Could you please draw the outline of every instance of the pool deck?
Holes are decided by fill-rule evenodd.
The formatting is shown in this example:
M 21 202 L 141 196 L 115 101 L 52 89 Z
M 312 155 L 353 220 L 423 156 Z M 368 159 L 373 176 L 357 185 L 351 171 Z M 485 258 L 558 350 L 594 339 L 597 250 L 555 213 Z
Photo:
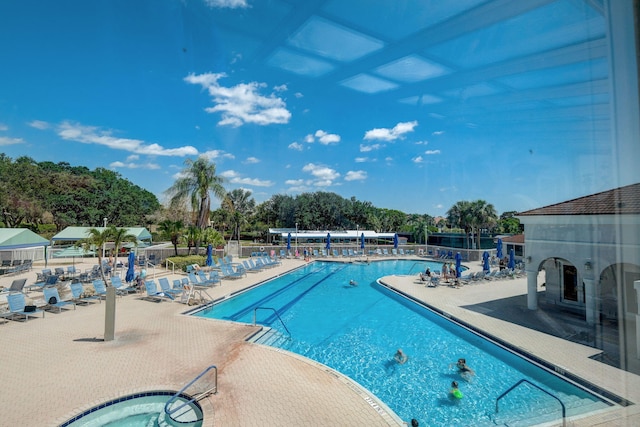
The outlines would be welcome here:
M 322 365 L 290 353 L 244 341 L 259 328 L 183 315 L 191 307 L 175 302 L 157 303 L 141 299 L 140 295 L 117 297 L 115 341 L 103 341 L 106 303 L 78 307 L 59 314 L 46 312 L 46 317 L 22 322 L 11 321 L 0 325 L 3 358 L 0 363 L 0 370 L 3 386 L 0 390 L 3 425 L 23 425 L 54 426 L 93 406 L 127 394 L 156 390 L 178 390 L 208 366 L 216 364 L 218 371 L 218 392 L 201 401 L 205 414 L 204 426 L 334 425 L 396 426 L 404 424 L 373 396 L 356 384 Z M 388 276 L 383 279 L 386 284 L 593 383 L 636 404 L 567 422 L 574 426 L 623 426 L 640 424 L 640 377 L 590 359 L 598 350 L 509 322 L 507 317 L 519 315 L 517 311 L 507 309 L 513 297 L 526 295 L 526 278 L 486 281 L 457 289 L 444 286 L 429 288 L 414 283 L 416 276 Z M 214 298 L 220 298 L 305 264 L 299 259 L 284 259 L 281 266 L 248 275 L 236 281 L 226 280 L 208 293 Z M 42 266 L 36 265 L 32 271 L 23 275 L 31 283 Z M 0 277 L 0 285 L 8 287 L 15 277 Z M 493 302 L 491 312 L 477 308 L 486 302 Z M 41 299 L 41 293 L 33 291 L 26 296 L 35 300 Z M 500 309 L 501 300 L 508 316 L 494 316 Z M 92 264 L 75 264 L 83 270 Z M 169 279 L 183 276 L 167 274 Z

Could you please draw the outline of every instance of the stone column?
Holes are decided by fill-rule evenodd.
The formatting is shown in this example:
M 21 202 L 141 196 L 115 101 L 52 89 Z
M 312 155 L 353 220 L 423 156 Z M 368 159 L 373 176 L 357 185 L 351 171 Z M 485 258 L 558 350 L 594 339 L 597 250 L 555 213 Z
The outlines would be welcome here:
M 531 262 L 530 261 L 526 268 L 527 284 L 527 305 L 528 309 L 533 310 L 537 310 L 538 308 L 537 282 L 538 276 L 538 271 L 530 269 Z
M 596 301 L 597 303 L 595 284 L 595 280 L 585 278 L 583 280 L 585 288 L 585 307 L 586 321 L 588 325 L 594 325 L 598 322 L 597 310 Z

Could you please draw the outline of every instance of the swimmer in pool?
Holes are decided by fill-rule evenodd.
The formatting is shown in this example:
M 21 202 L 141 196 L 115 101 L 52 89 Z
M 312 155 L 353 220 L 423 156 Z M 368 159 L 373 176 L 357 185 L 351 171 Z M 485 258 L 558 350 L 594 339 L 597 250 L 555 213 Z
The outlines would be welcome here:
M 449 366 L 450 369 L 453 365 L 456 365 L 461 375 L 466 381 L 470 381 L 471 377 L 476 374 L 475 373 L 466 363 L 466 359 L 462 358 L 460 358 L 457 362 L 453 363 L 452 362 Z
M 403 349 L 398 349 L 394 356 L 394 359 L 397 363 L 402 364 L 406 363 L 408 359 L 408 356 L 401 350 Z
M 357 282 L 352 279 L 351 281 L 350 279 L 349 285 L 352 286 L 357 286 Z
M 461 399 L 463 396 L 462 392 L 460 391 L 458 387 L 458 383 L 455 381 L 453 381 L 451 385 L 450 395 L 454 398 L 457 399 Z

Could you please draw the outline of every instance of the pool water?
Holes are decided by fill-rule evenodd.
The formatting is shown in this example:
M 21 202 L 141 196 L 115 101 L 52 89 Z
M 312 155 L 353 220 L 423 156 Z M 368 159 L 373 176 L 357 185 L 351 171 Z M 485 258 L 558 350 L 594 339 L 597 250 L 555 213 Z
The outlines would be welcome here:
M 384 402 L 403 420 L 419 419 L 421 425 L 533 425 L 561 419 L 561 406 L 553 398 L 525 383 L 501 400 L 499 414 L 495 413 L 497 397 L 521 379 L 526 379 L 559 397 L 567 407 L 567 416 L 573 416 L 607 408 L 610 404 L 557 376 L 407 299 L 400 297 L 375 282 L 377 278 L 392 274 L 417 274 L 428 266 L 433 270 L 440 270 L 440 263 L 397 260 L 363 264 L 346 264 L 326 262 L 315 262 L 195 314 L 205 317 L 252 323 L 255 307 L 267 307 L 256 310 L 257 323 L 271 327 L 278 332 L 266 338 L 268 344 L 294 352 L 322 363 L 355 380 Z M 454 366 L 449 366 L 462 357 L 477 374 L 466 382 Z M 464 397 L 459 399 L 450 398 L 451 381 L 457 381 Z M 401 366 L 392 359 L 398 347 L 410 358 Z M 358 286 L 349 285 L 353 279 Z

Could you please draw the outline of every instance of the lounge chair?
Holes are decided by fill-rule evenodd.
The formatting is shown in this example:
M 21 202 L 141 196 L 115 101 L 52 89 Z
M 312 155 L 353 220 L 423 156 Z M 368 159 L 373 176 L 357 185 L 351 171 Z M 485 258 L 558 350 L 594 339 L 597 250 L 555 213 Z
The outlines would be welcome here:
M 130 293 L 136 293 L 137 289 L 133 286 L 128 286 L 124 283 L 122 281 L 121 277 L 117 276 L 113 276 L 112 278 L 111 276 L 111 285 L 116 289 L 116 293 L 121 296 L 126 295 Z
M 34 309 L 27 308 L 26 304 L 25 295 L 19 292 L 14 292 L 16 293 L 11 293 L 7 296 L 7 300 L 9 308 L 9 313 L 5 316 L 12 320 L 18 320 L 27 321 L 31 317 L 36 317 L 42 314 L 43 319 L 45 315 L 44 310 L 38 309 L 33 306 L 28 306 Z
M 57 310 L 58 314 L 62 311 L 63 307 L 69 306 L 73 306 L 74 311 L 76 308 L 75 302 L 61 299 L 57 287 L 44 287 L 43 290 L 44 299 L 47 304 L 45 307 L 45 310 Z
M 172 288 L 167 278 L 163 277 L 158 279 L 159 284 L 162 292 L 167 293 L 165 294 L 170 295 L 174 298 L 178 296 L 184 292 L 184 290 L 180 285 L 180 288 Z M 180 283 L 179 280 L 178 283 Z
M 27 278 L 22 278 L 24 279 L 16 279 L 12 281 L 12 283 L 8 289 L 5 289 L 1 292 L 18 292 L 22 293 L 26 283 Z
M 165 299 L 174 300 L 173 296 L 162 291 L 158 291 L 157 286 L 154 280 L 150 279 L 145 282 L 145 286 L 147 295 L 143 299 L 153 300 L 151 301 L 161 302 Z
M 243 264 L 245 268 L 246 271 L 251 272 L 258 272 L 261 270 L 260 268 L 255 266 L 255 263 L 252 267 L 249 263 L 248 260 L 243 260 Z
M 101 297 L 106 297 L 107 293 L 106 286 L 103 280 L 99 279 L 92 281 L 92 287 L 93 285 L 95 292 L 95 294 L 101 302 Z
M 99 297 L 95 295 L 85 295 L 83 284 L 79 282 L 72 282 L 70 287 L 72 294 L 72 300 L 76 305 L 81 304 L 88 304 L 95 300 L 99 300 Z

